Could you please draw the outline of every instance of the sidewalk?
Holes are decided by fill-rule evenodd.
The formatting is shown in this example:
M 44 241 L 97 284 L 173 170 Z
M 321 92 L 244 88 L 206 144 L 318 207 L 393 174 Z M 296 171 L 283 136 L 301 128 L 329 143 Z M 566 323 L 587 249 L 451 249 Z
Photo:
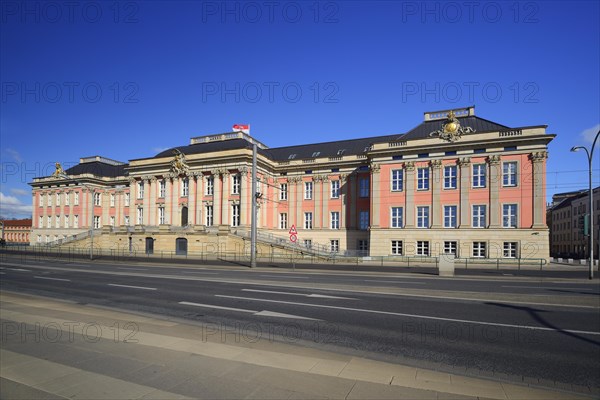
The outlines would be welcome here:
M 1 293 L 0 317 L 2 322 L 0 358 L 0 399 L 72 398 L 115 399 L 175 399 L 192 398 L 215 399 L 319 399 L 323 398 L 346 399 L 583 399 L 583 395 L 468 377 L 337 354 L 275 341 L 267 332 L 257 335 L 244 327 L 224 331 L 214 326 L 188 324 L 48 299 L 15 294 Z

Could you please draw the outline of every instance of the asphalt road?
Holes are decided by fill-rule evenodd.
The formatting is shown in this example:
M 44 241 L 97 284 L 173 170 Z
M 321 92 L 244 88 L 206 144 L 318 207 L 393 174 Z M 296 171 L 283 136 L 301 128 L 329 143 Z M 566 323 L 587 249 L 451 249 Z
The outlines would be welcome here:
M 217 335 L 217 328 L 224 329 L 229 339 L 252 341 L 259 336 L 423 367 L 537 383 L 547 386 L 569 384 L 600 388 L 600 289 L 597 281 L 502 277 L 487 278 L 467 277 L 446 279 L 420 274 L 404 274 L 322 271 L 231 268 L 205 266 L 201 268 L 178 266 L 114 263 L 57 262 L 53 259 L 22 262 L 18 257 L 4 257 L 0 266 L 0 289 L 56 297 L 96 305 L 169 316 L 206 324 L 202 334 Z

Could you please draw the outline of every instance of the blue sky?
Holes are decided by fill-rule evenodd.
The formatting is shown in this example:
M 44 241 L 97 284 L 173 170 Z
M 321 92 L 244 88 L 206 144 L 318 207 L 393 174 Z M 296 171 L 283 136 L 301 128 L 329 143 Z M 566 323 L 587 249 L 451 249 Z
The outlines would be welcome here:
M 548 132 L 559 135 L 550 145 L 547 195 L 587 187 L 587 160 L 583 154 L 568 152 L 573 145 L 591 145 L 591 140 L 600 127 L 600 10 L 598 1 L 487 2 L 327 1 L 222 2 L 218 1 L 78 2 L 0 1 L 0 167 L 0 216 L 27 217 L 32 209 L 29 183 L 33 177 L 52 173 L 56 160 L 68 167 L 84 156 L 101 155 L 122 161 L 151 156 L 166 148 L 189 143 L 189 137 L 228 131 L 234 123 L 251 124 L 251 134 L 271 147 L 405 132 L 421 122 L 424 111 L 476 105 L 476 115 L 513 127 L 548 124 Z M 600 185 L 600 149 L 594 156 L 594 183 Z

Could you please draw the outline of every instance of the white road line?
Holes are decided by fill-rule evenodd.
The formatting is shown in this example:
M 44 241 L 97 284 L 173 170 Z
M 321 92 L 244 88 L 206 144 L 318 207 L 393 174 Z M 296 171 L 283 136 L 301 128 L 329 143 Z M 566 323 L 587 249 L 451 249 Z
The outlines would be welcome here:
M 31 272 L 31 270 L 24 269 L 18 268 L 10 268 L 9 270 L 15 271 L 26 272 Z
M 361 312 L 408 317 L 422 319 L 426 319 L 452 322 L 456 322 L 494 326 L 517 328 L 536 330 L 565 332 L 581 334 L 596 335 L 600 335 L 600 332 L 574 330 L 560 329 L 522 325 L 487 322 L 459 319 L 448 318 L 402 313 L 364 309 L 336 306 L 313 304 L 293 302 L 273 300 L 253 298 L 225 295 L 215 295 L 215 297 L 252 301 L 276 303 L 321 308 L 327 308 L 341 310 Z
M 267 290 L 247 289 L 242 289 L 242 291 L 255 292 L 262 293 L 281 294 L 285 295 L 298 296 L 316 298 L 335 299 L 354 300 L 358 299 L 343 297 L 333 296 L 317 294 L 312 294 L 294 293 L 290 292 L 272 291 Z
M 520 286 L 505 285 L 500 287 L 509 288 L 513 288 L 534 289 L 553 289 L 572 290 L 593 291 L 594 291 L 594 289 L 582 288 L 576 288 L 556 287 L 549 287 L 529 286 Z
M 260 275 L 258 276 L 265 277 L 278 278 L 295 279 L 309 279 L 309 277 L 297 277 L 285 276 L 285 274 L 281 274 L 283 275 Z
M 123 270 L 138 271 L 148 271 L 148 269 L 134 268 L 118 267 L 116 268 L 119 269 Z
M 219 309 L 224 310 L 251 313 L 254 315 L 259 316 L 276 317 L 283 318 L 296 319 L 313 320 L 317 320 L 317 319 L 281 313 L 264 310 L 260 311 L 251 310 L 235 308 L 206 304 L 190 302 L 183 301 L 178 304 L 207 308 Z
M 54 278 L 48 277 L 34 276 L 35 279 L 42 279 L 47 280 L 62 281 L 71 282 L 71 280 L 70 279 Z
M 0 272 L 1 275 L 5 275 L 5 272 Z
M 219 273 L 213 272 L 195 271 L 179 271 L 183 274 L 194 274 L 198 273 L 206 275 L 207 274 L 215 275 L 219 275 Z
M 362 280 L 365 282 L 373 282 L 388 283 L 392 283 L 411 284 L 417 284 L 424 285 L 427 283 L 423 282 L 410 282 L 404 281 L 386 280 Z
M 135 286 L 116 284 L 108 284 L 108 286 L 121 287 L 126 288 L 130 288 L 146 290 L 157 290 L 157 288 L 143 287 L 139 286 Z

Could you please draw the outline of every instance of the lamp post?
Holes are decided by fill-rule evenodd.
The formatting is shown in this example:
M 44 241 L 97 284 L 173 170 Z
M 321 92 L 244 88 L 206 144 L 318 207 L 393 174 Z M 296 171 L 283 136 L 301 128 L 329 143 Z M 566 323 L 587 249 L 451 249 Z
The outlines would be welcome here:
M 594 259 L 594 240 L 594 218 L 593 197 L 592 174 L 592 164 L 595 145 L 597 140 L 600 135 L 600 131 L 599 130 L 595 137 L 590 150 L 583 146 L 575 146 L 571 148 L 571 152 L 576 152 L 582 149 L 585 150 L 588 160 L 589 186 L 589 214 L 590 216 L 589 225 L 589 279 L 593 279 Z
M 94 213 L 95 209 L 94 200 L 94 189 L 87 185 L 72 178 L 65 174 L 60 174 L 59 176 L 64 179 L 71 181 L 84 187 L 90 192 L 90 212 L 91 216 L 90 227 L 90 250 L 89 259 L 93 261 L 93 250 L 94 228 Z

